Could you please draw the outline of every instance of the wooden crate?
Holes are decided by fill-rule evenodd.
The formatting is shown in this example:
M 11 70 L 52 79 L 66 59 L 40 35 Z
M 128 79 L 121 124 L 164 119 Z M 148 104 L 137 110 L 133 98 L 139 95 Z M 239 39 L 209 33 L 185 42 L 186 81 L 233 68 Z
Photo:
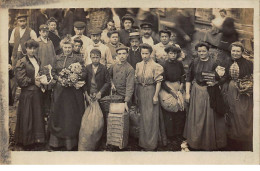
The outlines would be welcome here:
M 129 115 L 126 111 L 125 113 L 116 114 L 110 113 L 108 114 L 107 127 L 107 143 L 105 144 L 113 145 L 118 147 L 121 149 L 126 148 L 128 143 L 129 129 Z

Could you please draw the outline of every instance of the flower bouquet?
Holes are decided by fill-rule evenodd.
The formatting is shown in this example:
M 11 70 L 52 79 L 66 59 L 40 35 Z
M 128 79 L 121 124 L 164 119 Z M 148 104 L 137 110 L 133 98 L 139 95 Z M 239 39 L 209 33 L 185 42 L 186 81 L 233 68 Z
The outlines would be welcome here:
M 85 83 L 85 81 L 80 81 L 80 79 L 82 76 L 82 71 L 83 69 L 80 63 L 77 62 L 72 64 L 67 68 L 62 69 L 62 70 L 59 74 L 58 78 L 58 82 L 63 86 L 66 87 L 70 87 L 74 86 L 77 89 L 81 88 Z
M 251 96 L 253 93 L 253 75 L 251 74 L 252 75 L 248 75 L 241 79 L 238 79 L 236 83 L 237 83 L 238 91 L 239 89 L 240 94 L 245 94 L 249 96 Z

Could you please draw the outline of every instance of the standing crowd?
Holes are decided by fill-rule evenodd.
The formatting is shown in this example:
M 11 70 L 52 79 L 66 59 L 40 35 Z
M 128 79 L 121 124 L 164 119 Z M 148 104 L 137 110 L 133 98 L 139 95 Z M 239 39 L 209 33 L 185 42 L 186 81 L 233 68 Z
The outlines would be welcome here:
M 79 132 L 82 125 L 82 118 L 87 107 L 95 101 L 99 102 L 112 91 L 123 98 L 125 111 L 129 113 L 131 106 L 136 106 L 140 112 L 139 133 L 139 146 L 145 150 L 150 151 L 156 150 L 159 145 L 167 145 L 167 139 L 172 139 L 179 135 L 190 150 L 202 150 L 211 151 L 228 149 L 238 151 L 252 151 L 253 129 L 253 97 L 249 86 L 242 90 L 237 86 L 239 80 L 249 77 L 253 74 L 253 63 L 243 57 L 244 45 L 238 41 L 238 35 L 234 27 L 234 19 L 226 17 L 213 22 L 212 30 L 207 33 L 195 47 L 197 55 L 193 57 L 191 42 L 195 30 L 189 14 L 183 10 L 178 10 L 178 14 L 173 25 L 168 25 L 169 29 L 165 29 L 155 32 L 154 25 L 148 20 L 141 23 L 140 27 L 132 27 L 135 21 L 132 16 L 126 15 L 121 18 L 122 29 L 116 29 L 114 19 L 107 20 L 106 29 L 91 28 L 86 35 L 86 21 L 68 21 L 67 24 L 61 26 L 63 32 L 58 31 L 57 26 L 59 21 L 53 17 L 42 19 L 37 32 L 27 26 L 27 15 L 20 14 L 16 17 L 17 25 L 12 31 L 9 42 L 12 49 L 9 68 L 10 76 L 10 99 L 14 99 L 17 87 L 21 88 L 17 113 L 17 120 L 15 132 L 15 143 L 25 150 L 29 150 L 47 143 L 51 150 L 78 150 Z M 66 71 L 71 69 L 74 64 L 79 64 L 78 81 L 74 84 L 69 86 L 61 79 Z M 72 13 L 68 8 L 64 15 L 67 20 Z M 218 36 L 226 44 L 221 44 L 213 39 Z M 75 35 L 68 34 L 68 29 L 74 29 Z M 69 77 L 68 81 L 72 81 L 76 76 Z M 190 60 L 188 68 L 183 67 Z M 213 56 L 208 52 L 214 50 Z M 226 10 L 221 11 L 226 16 Z M 104 122 L 107 122 L 106 118 L 104 114 Z M 44 128 L 48 122 L 48 129 Z M 107 141 L 102 138 L 98 141 Z

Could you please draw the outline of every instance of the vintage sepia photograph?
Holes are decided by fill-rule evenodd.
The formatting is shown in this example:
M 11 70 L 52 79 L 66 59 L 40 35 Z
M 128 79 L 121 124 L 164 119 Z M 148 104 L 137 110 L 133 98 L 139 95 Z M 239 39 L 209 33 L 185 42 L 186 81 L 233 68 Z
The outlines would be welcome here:
M 5 57 L 1 56 L 8 66 L 8 82 L 6 90 L 8 94 L 7 122 L 8 126 L 8 151 L 12 153 L 21 152 L 38 152 L 52 154 L 67 152 L 75 154 L 79 152 L 108 152 L 130 154 L 135 152 L 152 153 L 165 152 L 186 155 L 196 152 L 214 152 L 210 154 L 222 152 L 244 152 L 249 153 L 260 152 L 254 146 L 257 141 L 259 149 L 259 135 L 254 138 L 254 123 L 260 124 L 254 119 L 255 93 L 255 61 L 257 57 L 255 50 L 255 8 L 231 7 L 192 8 L 188 7 L 148 8 L 143 7 L 127 8 L 119 7 L 89 8 L 85 5 L 80 8 L 47 7 L 43 5 L 36 8 L 9 8 L 6 30 L 1 29 L 8 37 L 8 51 Z

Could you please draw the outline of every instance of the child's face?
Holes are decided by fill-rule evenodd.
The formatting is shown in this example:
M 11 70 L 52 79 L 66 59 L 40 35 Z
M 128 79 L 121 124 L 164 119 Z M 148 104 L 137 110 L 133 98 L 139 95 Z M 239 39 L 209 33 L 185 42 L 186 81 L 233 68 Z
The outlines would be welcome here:
M 170 51 L 168 54 L 168 58 L 172 61 L 174 61 L 177 57 L 177 52 Z
M 114 45 L 118 43 L 119 39 L 119 37 L 118 33 L 115 33 L 111 35 L 110 40 L 111 44 L 115 44 Z
M 40 32 L 39 32 L 42 37 L 46 39 L 48 37 L 49 31 L 47 30 L 40 30 Z
M 91 53 L 90 56 L 92 63 L 92 64 L 96 66 L 97 65 L 100 63 L 100 58 L 101 58 L 99 54 Z
M 51 31 L 55 31 L 57 27 L 57 26 L 56 22 L 50 22 L 48 26 L 49 30 Z
M 140 43 L 139 39 L 137 38 L 132 38 L 130 41 L 131 47 L 135 48 L 139 47 Z
M 168 34 L 166 33 L 161 33 L 160 40 L 164 45 L 168 44 L 170 40 L 170 38 Z
M 82 47 L 81 43 L 77 42 L 75 42 L 74 45 L 73 50 L 76 52 L 80 52 L 80 50 Z
M 125 20 L 123 24 L 125 29 L 126 30 L 130 30 L 132 28 L 132 24 L 131 20 Z
M 120 62 L 125 62 L 127 58 L 128 54 L 126 50 L 124 49 L 120 50 L 118 50 L 117 53 L 117 58 L 118 58 Z

